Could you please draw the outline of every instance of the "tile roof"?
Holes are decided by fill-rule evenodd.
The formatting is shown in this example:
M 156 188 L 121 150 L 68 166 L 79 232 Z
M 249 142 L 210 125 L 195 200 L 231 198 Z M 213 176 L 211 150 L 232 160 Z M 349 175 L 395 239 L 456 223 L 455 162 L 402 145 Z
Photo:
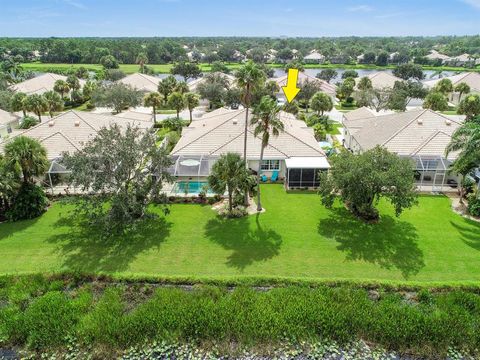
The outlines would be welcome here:
M 298 72 L 298 83 L 302 83 L 306 81 L 315 82 L 319 83 L 322 91 L 333 97 L 336 97 L 336 86 L 329 83 L 321 79 L 316 78 L 306 74 L 302 72 Z M 284 75 L 276 78 L 269 79 L 276 82 L 281 89 L 282 86 L 286 86 L 288 74 Z
M 480 92 L 480 74 L 475 72 L 466 72 L 463 73 L 440 79 L 425 81 L 424 83 L 427 87 L 432 88 L 442 79 L 450 79 L 453 85 L 455 86 L 462 82 L 467 83 L 470 87 L 472 92 Z
M 85 143 L 92 139 L 101 128 L 108 127 L 114 123 L 125 129 L 129 123 L 131 126 L 137 126 L 142 129 L 147 129 L 152 126 L 152 122 L 142 121 L 101 114 L 95 114 L 87 112 L 68 111 L 28 129 L 16 134 L 0 144 L 0 150 L 3 150 L 3 146 L 8 142 L 18 136 L 27 136 L 38 140 L 46 147 L 49 160 L 57 158 L 64 152 L 74 151 L 83 147 Z
M 158 85 L 161 80 L 160 78 L 154 76 L 138 73 L 133 73 L 119 80 L 118 82 L 123 84 L 128 85 L 138 90 L 146 92 L 154 92 L 158 91 Z
M 243 153 L 245 110 L 226 111 L 223 110 L 211 113 L 193 122 L 188 128 L 184 128 L 181 138 L 172 151 L 172 155 L 219 155 L 229 152 Z M 265 157 L 283 159 L 293 157 L 301 157 L 326 156 L 318 144 L 311 132 L 302 121 L 296 120 L 293 115 L 281 112 L 280 118 L 284 124 L 285 130 L 277 137 L 271 137 L 269 146 L 265 150 Z M 252 159 L 258 159 L 260 154 L 261 140 L 253 135 L 253 127 L 249 125 L 247 139 L 247 158 Z
M 62 75 L 51 73 L 46 73 L 16 84 L 15 84 L 10 87 L 14 91 L 26 93 L 27 95 L 36 94 L 42 94 L 48 91 L 52 91 L 57 80 L 61 80 L 66 81 L 67 77 Z M 81 86 L 85 85 L 85 80 L 79 79 Z

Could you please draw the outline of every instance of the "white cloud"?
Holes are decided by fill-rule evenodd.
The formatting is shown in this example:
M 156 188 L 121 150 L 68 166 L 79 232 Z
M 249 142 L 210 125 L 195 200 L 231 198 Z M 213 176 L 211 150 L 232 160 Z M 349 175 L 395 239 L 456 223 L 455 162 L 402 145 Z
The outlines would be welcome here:
M 347 8 L 347 11 L 354 12 L 370 12 L 374 10 L 371 6 L 364 4 L 361 5 L 353 6 Z
M 480 9 L 480 0 L 461 0 L 465 3 L 470 5 L 475 8 Z

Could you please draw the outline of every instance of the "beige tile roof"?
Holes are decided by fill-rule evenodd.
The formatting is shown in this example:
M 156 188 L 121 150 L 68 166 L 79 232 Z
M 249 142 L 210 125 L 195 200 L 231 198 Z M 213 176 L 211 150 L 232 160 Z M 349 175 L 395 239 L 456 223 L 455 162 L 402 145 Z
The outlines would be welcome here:
M 427 59 L 434 60 L 441 59 L 439 60 L 446 61 L 451 60 L 451 58 L 449 56 L 442 54 L 435 50 L 431 50 L 431 51 L 426 57 Z
M 362 107 L 357 109 L 347 112 L 343 114 L 343 122 L 347 124 L 355 122 L 357 120 L 371 117 L 375 115 L 372 110 L 366 107 Z
M 0 127 L 19 120 L 19 117 L 12 113 L 0 109 Z
M 189 90 L 193 92 L 197 90 L 198 86 L 206 81 L 206 77 L 204 76 L 193 80 L 188 83 Z M 220 72 L 213 72 L 212 74 L 223 76 L 227 81 L 229 85 L 229 86 L 233 86 L 235 84 L 236 80 L 236 79 L 233 75 L 227 74 Z
M 222 111 L 215 114 L 211 113 L 194 122 L 182 132 L 182 137 L 173 150 L 171 155 L 219 155 L 229 152 L 243 153 L 245 110 Z M 292 115 L 282 112 L 280 118 L 284 124 L 285 130 L 277 137 L 271 137 L 270 144 L 265 150 L 265 158 L 283 159 L 293 157 L 316 157 L 325 155 L 310 131 L 303 122 L 295 119 Z M 249 125 L 247 140 L 247 158 L 252 159 L 258 159 L 260 154 L 261 140 L 253 135 L 253 127 Z
M 367 150 L 379 145 L 386 147 L 390 151 L 402 155 L 409 156 L 417 154 L 436 156 L 443 156 L 452 134 L 462 123 L 430 110 L 413 110 L 406 112 L 380 116 L 367 119 L 363 122 L 363 127 L 353 134 L 355 140 L 363 150 Z
M 396 81 L 402 81 L 402 79 L 395 76 L 389 72 L 385 71 L 379 71 L 381 72 L 377 72 L 367 75 L 367 77 L 371 80 L 372 84 L 372 87 L 376 89 L 389 88 L 393 88 L 393 85 L 394 87 Z M 357 78 L 356 81 L 358 85 L 360 78 Z
M 12 90 L 25 93 L 29 95 L 32 94 L 42 94 L 48 91 L 52 91 L 57 80 L 62 80 L 66 81 L 67 77 L 62 75 L 51 73 L 46 73 L 36 77 L 22 82 L 11 86 Z M 85 84 L 84 80 L 80 79 L 81 87 Z
M 82 148 L 86 142 L 92 139 L 101 128 L 109 126 L 114 123 L 125 129 L 128 124 L 144 129 L 148 129 L 152 126 L 151 122 L 127 119 L 110 115 L 96 114 L 85 112 L 69 111 L 55 117 L 48 121 L 45 121 L 31 128 L 16 134 L 0 144 L 0 150 L 3 150 L 4 145 L 16 137 L 21 135 L 30 137 L 38 140 L 46 147 L 48 158 L 51 160 L 60 156 L 63 152 L 67 152 Z
M 304 57 L 304 60 L 321 60 L 325 58 L 325 56 L 316 51 L 311 52 L 311 53 Z
M 480 92 L 480 74 L 475 72 L 468 72 L 443 78 L 444 79 L 450 79 L 453 85 L 455 86 L 463 82 L 467 83 L 470 87 L 472 92 Z M 434 79 L 436 80 L 431 80 L 424 82 L 425 86 L 432 88 L 442 79 Z
M 139 112 L 131 110 L 127 110 L 129 111 L 122 112 L 113 116 L 118 117 L 119 117 L 127 119 L 143 121 L 148 122 L 153 122 L 153 114 L 151 113 Z
M 333 97 L 337 96 L 336 95 L 336 86 L 329 83 L 321 79 L 316 78 L 308 75 L 302 72 L 299 72 L 298 77 L 298 83 L 302 83 L 306 81 L 311 81 L 319 83 L 322 91 Z M 275 78 L 269 79 L 276 82 L 281 89 L 282 86 L 286 86 L 287 80 L 288 75 L 286 73 L 285 75 Z
M 119 83 L 124 83 L 122 84 L 129 85 L 138 90 L 146 92 L 158 92 L 158 85 L 161 79 L 157 77 L 139 73 L 135 73 L 127 76 L 119 80 Z

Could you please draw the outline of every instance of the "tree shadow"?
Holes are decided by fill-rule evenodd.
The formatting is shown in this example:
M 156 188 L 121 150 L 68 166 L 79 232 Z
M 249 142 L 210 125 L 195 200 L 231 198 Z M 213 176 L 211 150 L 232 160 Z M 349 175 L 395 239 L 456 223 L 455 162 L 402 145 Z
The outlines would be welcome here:
M 346 253 L 346 259 L 350 261 L 363 260 L 378 265 L 382 268 L 389 269 L 399 269 L 405 279 L 418 273 L 425 265 L 422 252 L 417 245 L 418 236 L 415 227 L 407 222 L 401 221 L 390 216 L 383 215 L 377 224 L 367 224 L 357 219 L 345 208 L 331 209 L 331 217 L 319 221 L 318 230 L 320 235 L 338 242 L 337 249 Z
M 462 241 L 469 246 L 478 251 L 480 251 L 480 223 L 469 219 L 463 218 L 465 225 L 461 225 L 451 221 L 451 225 L 457 229 L 462 238 Z
M 27 220 L 23 220 L 12 222 L 5 221 L 0 223 L 0 241 L 4 240 L 30 227 L 35 225 L 42 216 L 36 218 Z
M 227 261 L 227 266 L 236 268 L 242 271 L 248 266 L 256 262 L 268 260 L 278 255 L 282 242 L 282 238 L 277 232 L 272 229 L 266 229 L 261 224 L 260 215 L 256 215 L 256 221 L 254 225 L 246 217 L 238 219 L 226 219 L 219 216 L 209 221 L 205 226 L 205 236 L 212 241 L 220 245 L 224 248 L 232 251 Z
M 88 225 L 84 222 L 71 216 L 66 216 L 59 219 L 54 226 L 58 228 L 66 228 L 66 232 L 61 232 L 50 237 L 46 241 L 57 245 L 57 251 L 64 260 L 63 267 L 69 270 L 83 272 L 115 272 L 127 270 L 131 262 L 141 253 L 154 248 L 159 248 L 162 242 L 167 238 L 170 233 L 171 224 L 162 217 L 147 219 L 137 225 L 134 230 L 127 231 L 121 235 L 105 236 L 103 230 Z

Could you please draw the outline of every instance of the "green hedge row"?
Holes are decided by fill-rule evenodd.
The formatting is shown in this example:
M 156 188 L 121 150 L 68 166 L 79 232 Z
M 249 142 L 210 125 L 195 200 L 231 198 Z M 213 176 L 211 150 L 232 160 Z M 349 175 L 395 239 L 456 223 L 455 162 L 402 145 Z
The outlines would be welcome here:
M 320 287 L 293 286 L 263 290 L 241 287 L 230 290 L 224 287 L 202 285 L 187 289 L 130 284 L 86 283 L 80 286 L 66 280 L 57 280 L 36 276 L 37 277 L 2 278 L 0 282 L 0 346 L 26 346 L 32 349 L 48 349 L 67 346 L 69 338 L 75 338 L 86 347 L 96 346 L 122 349 L 149 341 L 165 339 L 207 342 L 236 343 L 248 346 L 279 342 L 286 338 L 301 341 L 328 339 L 344 343 L 360 339 L 377 344 L 387 349 L 427 356 L 444 356 L 451 347 L 474 353 L 480 346 L 480 295 L 464 291 L 447 291 L 436 293 L 423 290 L 417 293 L 406 293 L 376 290 L 374 298 L 368 290 L 346 286 L 332 287 Z

